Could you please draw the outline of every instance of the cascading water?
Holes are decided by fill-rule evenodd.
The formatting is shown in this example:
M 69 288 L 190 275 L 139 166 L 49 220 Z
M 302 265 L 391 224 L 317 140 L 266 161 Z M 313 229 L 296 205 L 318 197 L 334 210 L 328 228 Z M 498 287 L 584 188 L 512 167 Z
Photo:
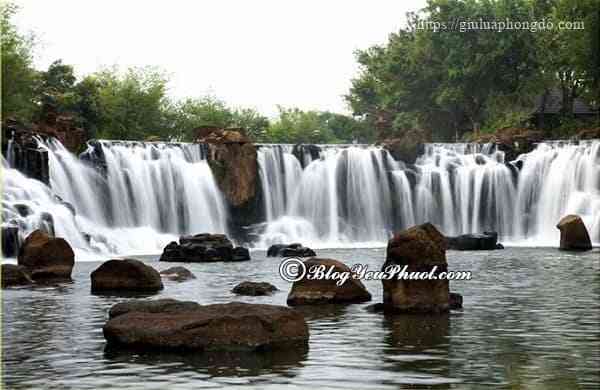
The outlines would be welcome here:
M 330 145 L 296 149 L 289 145 L 258 145 L 258 162 L 266 218 L 255 225 L 258 236 L 256 247 L 265 247 L 274 243 L 301 242 L 312 247 L 383 245 L 393 231 L 428 221 L 434 223 L 447 235 L 481 232 L 487 230 L 498 231 L 502 240 L 514 245 L 558 245 L 559 233 L 555 226 L 562 216 L 572 213 L 581 215 L 595 245 L 600 244 L 600 141 L 546 142 L 512 162 L 505 162 L 503 153 L 490 145 L 460 144 L 429 144 L 413 166 L 396 161 L 383 148 L 361 145 Z M 78 252 L 105 254 L 157 253 L 171 240 L 181 234 L 205 232 L 226 232 L 226 209 L 207 162 L 203 145 L 101 141 L 93 142 L 79 160 L 56 141 L 48 141 L 40 145 L 49 151 L 50 187 L 26 177 L 10 166 L 13 159 L 10 143 L 3 163 L 3 222 L 19 226 L 22 237 L 37 228 L 56 231 L 56 235 L 65 237 Z
M 259 161 L 264 193 L 270 192 L 265 198 L 265 209 L 270 210 L 286 210 L 272 215 L 267 211 L 267 225 L 257 246 L 264 246 L 279 242 L 301 241 L 315 246 L 324 245 L 338 245 L 374 242 L 380 243 L 386 240 L 393 222 L 389 212 L 392 208 L 388 171 L 398 165 L 386 152 L 379 148 L 351 146 L 321 146 L 321 158 L 309 162 L 305 169 L 301 170 L 298 160 L 292 155 L 290 146 L 267 147 L 259 149 Z M 277 183 L 287 186 L 282 189 L 265 186 L 273 182 L 265 178 L 278 176 Z M 287 172 L 292 172 L 293 181 L 285 177 Z M 286 198 L 282 199 L 281 194 L 285 194 Z
M 384 243 L 393 231 L 419 223 L 433 222 L 447 235 L 495 231 L 499 232 L 501 239 L 512 244 L 539 245 L 557 245 L 559 234 L 556 224 L 561 217 L 572 212 L 581 215 L 590 233 L 593 242 L 600 243 L 600 141 L 583 141 L 579 143 L 542 143 L 533 152 L 520 156 L 516 162 L 505 162 L 503 153 L 491 145 L 463 144 L 429 144 L 413 166 L 394 161 L 385 151 L 377 147 L 357 146 L 321 146 L 320 158 L 310 161 L 299 174 L 297 167 L 289 169 L 293 156 L 291 146 L 263 147 L 259 153 L 259 162 L 265 199 L 265 209 L 278 212 L 267 212 L 267 225 L 263 226 L 258 246 L 297 241 L 315 246 L 363 245 L 370 242 Z
M 96 154 L 101 156 L 105 167 L 104 173 L 81 161 L 64 148 L 58 141 L 51 140 L 39 145 L 48 150 L 51 189 L 37 181 L 25 178 L 5 161 L 3 211 L 10 214 L 3 219 L 19 225 L 23 236 L 40 226 L 40 214 L 52 216 L 57 236 L 63 236 L 76 250 L 106 254 L 157 253 L 171 240 L 176 239 L 177 235 L 203 232 L 226 233 L 226 215 L 224 203 L 205 158 L 202 145 L 98 141 L 83 154 Z M 25 201 L 35 213 L 24 217 L 13 213 L 14 205 Z M 66 201 L 71 207 L 65 207 Z

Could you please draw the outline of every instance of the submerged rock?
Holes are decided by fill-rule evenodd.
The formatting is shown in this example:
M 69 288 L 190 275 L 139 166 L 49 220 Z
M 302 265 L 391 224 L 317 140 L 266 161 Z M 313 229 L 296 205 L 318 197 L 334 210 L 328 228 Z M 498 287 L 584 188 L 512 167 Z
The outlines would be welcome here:
M 315 251 L 308 247 L 304 247 L 299 243 L 294 243 L 292 244 L 276 244 L 269 247 L 267 253 L 267 257 L 315 257 L 316 255 Z
M 567 215 L 561 219 L 557 225 L 557 227 L 560 231 L 561 235 L 560 240 L 560 249 L 562 250 L 579 251 L 592 250 L 591 240 L 587 230 L 580 216 L 576 215 Z
M 121 291 L 134 292 L 155 292 L 163 289 L 162 281 L 159 273 L 153 268 L 136 259 L 114 259 L 105 262 L 99 267 L 91 273 L 91 288 L 92 292 L 117 292 Z
M 446 250 L 447 243 L 445 238 L 431 223 L 421 224 L 397 233 L 388 241 L 387 256 L 381 271 L 386 270 L 389 266 L 398 265 L 402 267 L 407 266 L 407 272 L 430 272 L 435 265 L 437 273 L 447 271 Z M 447 312 L 450 306 L 449 285 L 448 280 L 408 280 L 392 278 L 383 281 L 383 299 L 384 309 L 389 312 L 431 312 L 436 313 Z
M 254 296 L 258 296 L 269 295 L 278 290 L 275 286 L 269 283 L 263 282 L 255 282 L 245 281 L 235 286 L 232 290 L 233 293 L 240 295 Z
M 449 305 L 450 309 L 454 310 L 458 309 L 462 309 L 463 305 L 463 298 L 461 294 L 455 293 L 450 293 L 449 296 Z
M 250 255 L 248 249 L 241 247 L 234 247 L 231 241 L 223 234 L 213 234 L 204 233 L 196 235 L 180 237 L 179 244 L 176 242 L 171 242 L 165 247 L 160 259 L 160 261 L 173 262 L 204 262 L 227 261 L 245 261 L 250 260 Z
M 27 285 L 34 283 L 27 271 L 24 267 L 12 264 L 1 264 L 0 267 L 1 280 L 2 288 L 18 286 Z
M 448 249 L 459 250 L 488 250 L 503 249 L 502 245 L 498 243 L 498 232 L 485 232 L 482 234 L 468 234 L 452 237 L 447 237 Z
M 249 350 L 282 349 L 307 346 L 309 336 L 308 326 L 302 314 L 296 310 L 280 306 L 252 304 L 235 302 L 224 304 L 200 305 L 189 302 L 181 302 L 173 300 L 161 300 L 159 301 L 142 301 L 131 304 L 124 310 L 124 303 L 119 309 L 115 305 L 111 311 L 111 317 L 103 328 L 104 337 L 110 345 L 162 350 L 198 350 L 203 351 L 226 350 Z
M 24 267 L 31 276 L 32 279 L 37 281 L 54 280 L 71 280 L 71 274 L 74 264 L 74 252 L 68 243 L 62 238 L 51 237 L 41 230 L 36 230 L 27 237 L 20 248 L 18 255 L 18 264 Z
M 180 282 L 196 278 L 192 272 L 185 268 L 180 266 L 176 266 L 160 271 L 160 275 L 161 275 L 171 280 Z
M 318 258 L 311 258 L 304 261 L 308 273 L 301 279 L 293 283 L 292 287 L 287 299 L 287 304 L 291 306 L 298 305 L 313 305 L 333 303 L 359 303 L 370 301 L 372 297 L 363 284 L 358 278 L 349 277 L 341 286 L 337 284 L 339 280 L 322 278 L 316 279 L 309 279 L 308 277 L 314 267 L 319 267 L 326 272 L 331 269 L 332 272 L 352 274 L 350 268 L 338 260 Z

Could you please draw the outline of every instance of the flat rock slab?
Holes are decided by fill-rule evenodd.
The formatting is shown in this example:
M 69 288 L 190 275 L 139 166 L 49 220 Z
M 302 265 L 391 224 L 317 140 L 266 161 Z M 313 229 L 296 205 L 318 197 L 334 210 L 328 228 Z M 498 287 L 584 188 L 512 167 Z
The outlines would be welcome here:
M 146 349 L 191 350 L 211 351 L 228 350 L 258 350 L 288 348 L 307 345 L 309 337 L 308 327 L 303 315 L 296 310 L 280 306 L 252 304 L 235 302 L 224 304 L 200 305 L 190 302 L 183 302 L 172 300 L 158 300 L 116 305 L 111 311 L 111 317 L 103 328 L 104 337 L 110 345 Z
M 287 299 L 287 304 L 291 306 L 302 305 L 339 304 L 360 303 L 370 301 L 372 297 L 361 281 L 357 278 L 349 277 L 342 285 L 338 285 L 336 279 L 312 279 L 308 277 L 311 269 L 316 269 L 313 267 L 320 267 L 324 270 L 332 269 L 334 272 L 351 274 L 350 268 L 343 263 L 335 259 L 315 258 L 311 258 L 304 261 L 305 266 L 309 272 L 301 279 L 294 282 Z

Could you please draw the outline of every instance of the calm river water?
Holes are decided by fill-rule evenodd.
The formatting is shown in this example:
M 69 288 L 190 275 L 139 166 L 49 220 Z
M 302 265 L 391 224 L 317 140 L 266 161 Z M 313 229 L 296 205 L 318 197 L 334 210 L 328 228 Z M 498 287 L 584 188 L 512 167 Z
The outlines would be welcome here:
M 243 387 L 259 389 L 299 388 L 328 389 L 469 389 L 492 388 L 530 389 L 598 389 L 600 385 L 600 250 L 573 255 L 553 249 L 509 248 L 503 251 L 483 252 L 448 252 L 449 269 L 473 271 L 473 280 L 451 282 L 451 290 L 464 295 L 464 309 L 444 316 L 407 315 L 390 317 L 367 312 L 366 304 L 302 308 L 310 327 L 309 350 L 261 355 L 206 356 L 200 353 L 186 355 L 117 353 L 106 350 L 102 330 L 109 307 L 127 298 L 90 295 L 90 275 L 100 262 L 77 262 L 73 272 L 75 283 L 52 287 L 3 290 L 2 336 L 4 385 L 9 389 L 186 389 Z M 252 253 L 253 261 L 244 263 L 186 264 L 198 279 L 181 283 L 165 281 L 165 290 L 146 299 L 172 297 L 207 304 L 233 300 L 284 305 L 290 285 L 279 277 L 277 270 L 280 259 L 269 258 L 261 251 Z M 340 259 L 348 265 L 362 263 L 378 269 L 385 258 L 385 249 L 319 249 L 319 256 Z M 243 280 L 268 281 L 282 290 L 270 297 L 238 297 L 229 291 Z M 382 290 L 380 281 L 366 281 L 374 302 L 381 302 Z M 177 264 L 159 263 L 155 256 L 143 258 L 160 270 Z

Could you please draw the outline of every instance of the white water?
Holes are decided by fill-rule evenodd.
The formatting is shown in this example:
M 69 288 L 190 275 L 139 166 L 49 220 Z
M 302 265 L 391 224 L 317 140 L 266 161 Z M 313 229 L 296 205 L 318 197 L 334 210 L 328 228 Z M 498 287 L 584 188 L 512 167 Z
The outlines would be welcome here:
M 95 255 L 160 253 L 166 244 L 179 235 L 204 232 L 226 233 L 226 214 L 223 200 L 199 145 L 173 144 L 160 144 L 100 141 L 99 145 L 106 160 L 106 175 L 87 165 L 69 152 L 56 140 L 40 145 L 49 151 L 50 183 L 52 190 L 38 181 L 28 179 L 7 165 L 4 171 L 4 211 L 11 211 L 12 204 L 23 203 L 31 205 L 35 213 L 23 219 L 13 213 L 3 221 L 13 220 L 22 227 L 20 234 L 24 236 L 39 227 L 39 214 L 45 211 L 53 216 L 57 236 L 63 237 L 82 254 L 78 258 L 95 258 Z M 57 199 L 56 194 L 75 208 L 75 216 Z M 89 234 L 91 238 L 88 243 L 83 233 Z
M 491 148 L 465 144 L 430 144 L 412 167 L 395 161 L 383 149 L 371 146 L 322 146 L 318 160 L 306 155 L 304 170 L 288 145 L 261 145 L 258 156 L 266 220 L 254 226 L 260 235 L 256 247 L 265 247 L 274 243 L 298 242 L 314 247 L 382 246 L 393 231 L 428 221 L 434 222 L 447 236 L 488 230 L 499 231 L 502 241 L 511 245 L 557 246 L 560 234 L 555 226 L 562 216 L 573 213 L 581 215 L 595 244 L 600 244 L 600 140 L 577 143 L 544 143 L 531 153 L 518 157 L 522 166 L 519 174 L 504 162 L 504 154 Z M 224 204 L 200 145 L 101 141 L 98 146 L 106 160 L 106 175 L 82 162 L 56 141 L 41 145 L 49 150 L 51 188 L 24 176 L 3 159 L 3 222 L 20 225 L 22 236 L 42 226 L 51 214 L 57 236 L 65 237 L 75 249 L 79 260 L 114 254 L 159 253 L 168 242 L 181 234 L 205 232 L 226 232 L 226 214 Z M 28 206 L 30 212 L 26 216 L 18 215 L 18 205 Z M 55 195 L 74 205 L 75 216 Z
M 515 245 L 556 246 L 560 235 L 555 226 L 562 216 L 572 213 L 581 215 L 594 243 L 600 243 L 600 141 L 583 141 L 579 144 L 559 143 L 544 143 L 530 153 L 519 157 L 523 164 L 520 174 L 504 162 L 504 154 L 490 145 L 456 144 L 428 144 L 425 152 L 411 168 L 393 160 L 386 152 L 376 147 L 322 147 L 320 159 L 310 162 L 300 174 L 294 168 L 292 181 L 286 174 L 290 168 L 279 166 L 294 157 L 289 146 L 260 149 L 261 175 L 277 175 L 277 188 L 271 191 L 273 181 L 262 180 L 267 210 L 277 210 L 277 213 L 268 213 L 267 224 L 260 226 L 262 233 L 258 246 L 298 241 L 316 247 L 379 244 L 385 243 L 392 231 L 425 222 L 435 223 L 446 236 L 496 230 L 503 241 Z M 414 177 L 413 185 L 408 177 Z

